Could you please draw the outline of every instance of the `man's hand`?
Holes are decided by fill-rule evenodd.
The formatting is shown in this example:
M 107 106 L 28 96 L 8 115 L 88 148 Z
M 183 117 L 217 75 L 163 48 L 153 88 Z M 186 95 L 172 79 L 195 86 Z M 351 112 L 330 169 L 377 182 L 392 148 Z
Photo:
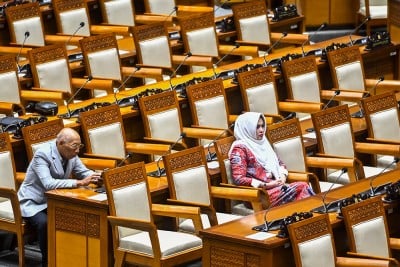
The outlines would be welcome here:
M 90 184 L 91 183 L 97 184 L 101 180 L 101 173 L 94 172 L 93 174 L 81 180 L 77 180 L 77 186 L 86 186 Z

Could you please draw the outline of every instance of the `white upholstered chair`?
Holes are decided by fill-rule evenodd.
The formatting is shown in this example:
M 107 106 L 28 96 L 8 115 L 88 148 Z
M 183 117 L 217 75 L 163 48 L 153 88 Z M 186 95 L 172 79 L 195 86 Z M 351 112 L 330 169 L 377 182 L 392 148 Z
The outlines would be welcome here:
M 16 173 L 13 153 L 10 138 L 8 133 L 0 133 L 0 230 L 13 233 L 16 235 L 18 248 L 18 258 L 19 266 L 25 266 L 25 255 L 24 244 L 25 246 L 24 236 L 29 232 L 29 228 L 22 218 L 21 214 L 19 201 L 17 196 Z
M 366 18 L 370 17 L 370 20 L 366 22 L 366 31 L 367 35 L 371 35 L 372 28 L 375 26 L 387 26 L 388 0 L 359 0 L 359 9 L 357 12 L 357 23 L 362 23 Z
M 135 10 L 133 0 L 100 0 L 99 2 L 102 14 L 103 19 L 106 24 L 115 25 L 135 26 Z
M 169 151 L 169 145 L 161 144 L 150 144 L 131 142 L 126 141 L 124 126 L 122 120 L 119 105 L 114 104 L 96 109 L 80 113 L 80 119 L 84 141 L 87 148 L 85 155 L 92 157 L 107 158 L 121 160 L 125 158 L 128 152 L 148 154 L 152 155 L 153 154 L 161 155 Z
M 400 145 L 400 117 L 398 105 L 396 97 L 393 93 L 385 93 L 362 99 L 361 102 L 365 116 L 368 132 L 368 136 L 367 140 L 377 143 L 387 143 Z M 376 159 L 378 167 L 384 167 L 395 168 L 393 156 L 377 155 Z M 390 166 L 391 162 L 393 166 Z
M 315 130 L 319 149 L 319 153 L 334 157 L 350 158 L 354 159 L 357 158 L 357 153 L 362 153 L 374 155 L 376 154 L 397 155 L 399 150 L 398 145 L 355 142 L 348 105 L 343 105 L 335 107 L 329 108 L 325 110 L 311 114 L 311 116 Z M 364 166 L 358 169 L 358 175 L 357 179 L 367 178 L 378 174 L 384 170 L 381 168 L 370 166 Z M 339 183 L 347 183 L 354 180 L 349 179 L 348 173 L 341 176 L 338 180 L 338 176 L 341 171 L 336 171 L 328 170 L 327 173 L 328 181 L 333 181 Z
M 334 238 L 331 225 L 328 214 L 322 214 L 288 225 L 288 231 L 294 256 L 296 267 L 307 267 L 322 266 L 331 267 L 352 266 L 356 267 L 369 266 L 395 266 L 390 261 L 381 259 L 369 259 L 361 258 L 339 257 L 337 256 L 334 242 Z M 316 250 L 319 253 L 316 255 Z
M 107 216 L 112 228 L 115 266 L 122 266 L 126 263 L 138 264 L 146 266 L 174 266 L 192 261 L 201 259 L 202 253 L 202 239 L 192 234 L 157 229 L 153 216 L 157 215 L 160 216 L 177 217 L 175 216 L 187 217 L 194 221 L 196 226 L 196 234 L 202 228 L 199 208 L 156 204 L 152 204 L 150 190 L 146 181 L 147 176 L 143 161 L 141 162 L 109 170 L 104 173 L 104 181 L 108 199 L 110 215 Z
M 208 228 L 211 226 L 234 220 L 242 216 L 226 213 L 216 212 L 213 203 L 213 197 L 227 199 L 233 199 L 251 202 L 253 209 L 258 211 L 263 209 L 262 201 L 262 195 L 259 190 L 239 188 L 232 188 L 216 186 L 211 186 L 203 147 L 198 146 L 164 156 L 164 164 L 167 174 L 168 183 L 170 190 L 171 203 L 197 206 L 201 208 L 203 227 Z M 180 230 L 187 232 L 194 232 L 192 221 L 187 220 L 180 220 L 178 223 Z
M 390 260 L 398 266 L 399 262 L 392 257 L 392 249 L 400 250 L 400 240 L 397 238 L 390 238 L 385 208 L 384 208 L 381 197 L 378 196 L 346 206 L 341 209 L 345 224 L 349 242 L 349 254 L 355 256 L 360 255 L 381 258 L 390 258 Z

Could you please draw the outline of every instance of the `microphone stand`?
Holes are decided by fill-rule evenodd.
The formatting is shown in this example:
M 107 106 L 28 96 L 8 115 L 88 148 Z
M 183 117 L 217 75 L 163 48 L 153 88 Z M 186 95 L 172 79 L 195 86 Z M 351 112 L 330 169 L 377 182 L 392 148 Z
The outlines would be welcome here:
M 85 23 L 84 22 L 80 22 L 79 26 L 77 28 L 65 43 L 65 46 L 67 46 L 71 40 L 79 30 L 85 26 Z
M 287 36 L 288 33 L 286 32 L 282 32 L 282 34 L 280 38 L 269 47 L 267 51 L 263 54 L 264 66 L 267 66 L 268 64 L 268 62 L 266 60 L 266 55 L 268 55 L 275 46 L 279 44 L 282 39 Z
M 340 90 L 336 90 L 334 94 L 325 105 L 322 110 L 326 110 L 329 106 L 329 105 L 338 94 L 339 96 L 341 91 Z
M 116 95 L 120 90 L 126 83 L 135 73 L 141 69 L 141 67 L 137 66 L 135 70 L 123 81 L 119 87 L 114 90 L 114 95 L 115 103 L 118 104 L 119 104 L 118 102 L 117 95 Z
M 366 16 L 366 19 L 358 26 L 349 34 L 350 44 L 352 47 L 354 44 L 354 43 L 352 39 L 352 34 L 353 34 L 359 30 L 364 24 L 368 22 L 371 18 L 369 15 L 367 18 Z
M 279 121 L 275 123 L 280 123 L 287 120 L 292 118 L 295 117 L 296 113 L 295 112 L 291 112 L 291 113 Z
M 360 110 L 356 112 L 351 115 L 354 118 L 363 118 L 364 116 L 364 112 L 361 105 L 358 106 L 360 106 Z M 385 77 L 381 76 L 376 83 L 372 89 L 373 93 L 373 95 L 376 95 L 376 88 L 380 82 L 381 82 L 385 79 L 383 78 Z M 364 97 L 360 98 L 363 99 L 371 95 L 370 92 L 369 92 L 362 96 Z
M 304 41 L 301 46 L 303 57 L 305 56 L 304 47 L 304 46 L 306 43 L 308 41 L 312 40 L 313 37 L 320 31 L 327 26 L 327 23 L 325 22 L 323 23 L 322 23 L 318 29 L 308 38 L 308 40 Z
M 216 153 L 211 153 L 210 149 L 211 145 L 212 144 L 217 140 L 227 131 L 228 131 L 233 128 L 235 124 L 233 122 L 228 128 L 223 130 L 220 134 L 209 143 L 207 147 L 207 160 L 208 162 L 213 161 L 215 156 L 216 156 Z
M 322 197 L 322 200 L 324 209 L 324 213 L 328 213 L 328 206 L 325 202 L 326 197 L 327 195 L 331 190 L 336 183 L 340 179 L 342 175 L 348 171 L 347 168 L 342 168 L 341 172 L 335 180 L 334 183 L 332 183 L 328 190 L 325 193 Z
M 180 63 L 174 71 L 169 77 L 170 77 L 169 81 L 170 85 L 170 90 L 173 91 L 175 87 L 172 85 L 172 81 L 171 81 L 174 76 L 175 76 L 177 72 L 182 66 L 186 61 L 188 58 L 192 56 L 192 53 L 189 51 L 186 55 L 185 57 Z
M 84 87 L 84 86 L 94 78 L 90 74 L 82 86 L 76 90 L 76 92 L 68 99 L 66 103 L 67 113 L 62 115 L 60 115 L 57 117 L 68 119 L 72 117 L 71 112 L 69 106 L 70 103 L 75 97 Z
M 218 78 L 217 77 L 216 69 L 219 63 L 220 63 L 235 50 L 240 47 L 240 44 L 238 43 L 236 43 L 234 47 L 226 54 L 219 60 L 214 64 L 213 63 L 212 68 L 214 75 L 214 79 Z
M 20 59 L 20 55 L 27 39 L 30 35 L 30 32 L 28 31 L 27 30 L 24 34 L 24 39 L 22 43 L 19 51 L 16 58 L 17 65 L 18 69 L 18 73 L 22 72 L 21 71 L 21 67 L 22 68 L 19 64 Z
M 173 13 L 178 11 L 178 6 L 175 6 L 172 10 L 166 17 L 163 22 L 166 22 L 170 16 L 171 17 L 173 14 Z
M 152 172 L 147 173 L 148 176 L 156 177 L 160 178 L 160 177 L 165 175 L 165 168 L 160 168 L 159 164 L 163 157 L 164 156 L 170 153 L 171 153 L 171 151 L 179 141 L 186 137 L 186 133 L 182 132 L 176 141 L 171 145 L 170 146 L 168 151 L 158 158 L 156 162 L 157 170 Z
M 370 195 L 371 197 L 375 196 L 376 193 L 372 183 L 376 178 L 377 177 L 383 173 L 390 167 L 394 164 L 397 164 L 400 160 L 400 158 L 398 157 L 394 157 L 394 160 L 389 164 L 382 169 L 377 175 L 372 178 L 370 178 Z

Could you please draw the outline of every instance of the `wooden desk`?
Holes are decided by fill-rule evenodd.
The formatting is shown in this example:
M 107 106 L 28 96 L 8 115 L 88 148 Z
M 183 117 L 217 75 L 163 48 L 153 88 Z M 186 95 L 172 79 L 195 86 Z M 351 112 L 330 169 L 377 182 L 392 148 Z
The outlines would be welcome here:
M 236 266 L 272 266 L 276 267 L 285 266 L 294 266 L 292 250 L 289 246 L 289 240 L 276 237 L 264 240 L 256 240 L 245 237 L 257 231 L 250 229 L 254 226 L 264 223 L 264 211 L 231 222 L 220 225 L 204 230 L 200 231 L 203 241 L 203 256 L 202 263 L 204 267 L 211 266 L 227 267 Z M 278 207 L 272 208 L 267 215 L 267 220 L 271 220 L 283 218 L 296 212 L 309 211 L 314 208 L 322 205 L 321 195 L 316 195 L 303 200 L 294 202 Z M 352 195 L 369 189 L 369 179 L 365 179 L 333 190 L 327 194 L 326 202 L 351 196 Z M 397 181 L 400 177 L 400 170 L 395 170 L 381 175 L 374 180 L 374 186 L 390 181 L 392 182 Z M 342 221 L 336 217 L 336 213 L 331 213 L 329 216 L 335 233 L 335 229 L 342 225 Z

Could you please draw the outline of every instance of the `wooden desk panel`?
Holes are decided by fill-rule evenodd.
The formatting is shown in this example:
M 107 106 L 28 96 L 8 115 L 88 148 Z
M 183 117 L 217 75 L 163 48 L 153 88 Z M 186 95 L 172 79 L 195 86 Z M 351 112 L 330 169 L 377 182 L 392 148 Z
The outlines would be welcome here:
M 265 212 L 262 211 L 237 220 L 207 229 L 200 232 L 203 239 L 203 249 L 204 249 L 202 262 L 203 266 L 217 266 L 221 267 L 242 266 L 294 266 L 292 250 L 289 246 L 289 240 L 276 237 L 264 240 L 256 240 L 245 237 L 256 232 L 251 227 L 264 223 L 264 216 Z M 323 205 L 321 194 L 273 208 L 267 214 L 267 221 L 283 218 L 296 212 L 309 211 L 313 208 Z M 369 189 L 369 180 L 366 179 L 335 189 L 328 193 L 326 199 L 326 203 L 352 195 Z M 335 238 L 342 242 L 335 244 L 340 247 L 336 250 L 342 252 L 346 250 L 344 246 L 343 239 L 336 237 L 343 234 L 343 224 L 341 220 L 336 217 L 336 213 L 330 213 L 329 215 L 332 226 L 334 230 Z M 400 170 L 395 170 L 381 175 L 374 180 L 374 186 L 390 181 L 394 182 L 400 179 Z

